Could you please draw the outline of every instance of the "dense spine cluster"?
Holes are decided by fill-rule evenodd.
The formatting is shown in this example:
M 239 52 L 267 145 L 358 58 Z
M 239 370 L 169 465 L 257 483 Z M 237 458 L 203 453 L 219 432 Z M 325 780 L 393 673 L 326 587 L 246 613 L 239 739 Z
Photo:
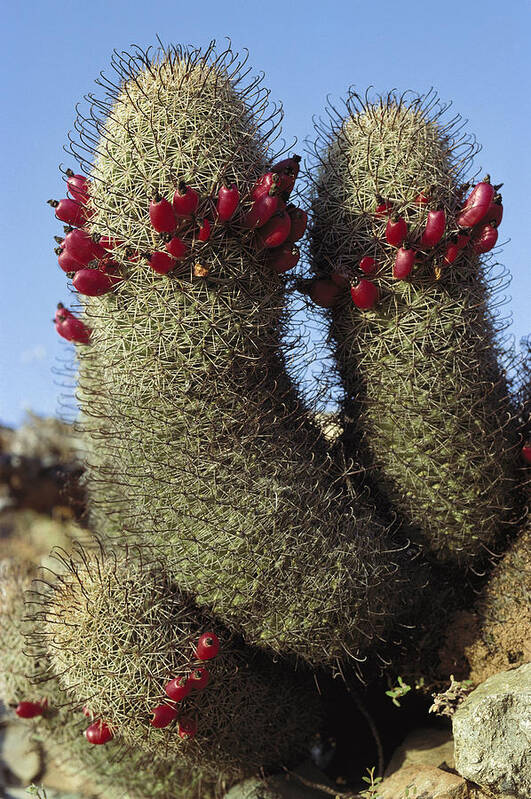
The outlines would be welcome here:
M 495 322 L 489 309 L 489 264 L 479 259 L 477 247 L 465 243 L 449 258 L 449 245 L 468 234 L 458 226 L 463 201 L 462 182 L 475 147 L 466 137 L 459 137 L 460 118 L 444 123 L 444 109 L 433 95 L 411 99 L 391 95 L 374 104 L 351 93 L 347 101 L 345 116 L 331 112 L 331 130 L 318 130 L 311 244 L 313 269 L 319 278 L 353 285 L 352 294 L 338 289 L 329 315 L 331 336 L 345 393 L 346 447 L 366 465 L 382 494 L 417 529 L 427 552 L 442 562 L 466 564 L 485 554 L 485 548 L 494 544 L 502 523 L 511 519 L 517 442 L 512 408 L 504 375 L 498 364 Z M 376 288 L 370 303 L 356 303 L 356 292 L 367 280 L 362 273 L 371 259 L 371 283 Z

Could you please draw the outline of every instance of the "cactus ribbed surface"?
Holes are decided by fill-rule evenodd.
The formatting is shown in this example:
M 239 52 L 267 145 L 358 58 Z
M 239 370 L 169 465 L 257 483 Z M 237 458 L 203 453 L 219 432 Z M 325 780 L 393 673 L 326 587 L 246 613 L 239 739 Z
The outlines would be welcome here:
M 444 109 L 433 94 L 422 97 L 389 95 L 374 103 L 350 93 L 345 116 L 331 112 L 331 130 L 319 129 L 315 151 L 318 156 L 313 202 L 314 218 L 311 240 L 313 271 L 323 276 L 342 268 L 351 278 L 362 275 L 357 265 L 364 256 L 374 257 L 379 267 L 373 279 L 379 288 L 380 299 L 370 310 L 355 307 L 347 289 L 329 314 L 330 332 L 345 393 L 346 445 L 367 466 L 382 493 L 420 533 L 425 549 L 441 562 L 467 565 L 485 554 L 485 548 L 494 543 L 502 522 L 510 520 L 516 441 L 505 379 L 498 365 L 494 322 L 487 303 L 493 286 L 489 284 L 489 261 L 474 254 L 471 247 L 462 250 L 454 264 L 443 265 L 446 237 L 436 249 L 426 250 L 407 280 L 393 280 L 393 264 L 397 250 L 385 241 L 387 214 L 375 215 L 376 207 L 385 200 L 408 223 L 408 244 L 418 244 L 427 219 L 427 207 L 415 201 L 421 191 L 430 197 L 434 207 L 445 209 L 447 231 L 457 231 L 456 217 L 463 201 L 459 191 L 475 146 L 459 134 L 460 118 L 444 123 Z
M 149 202 L 156 192 L 169 199 L 181 179 L 200 193 L 199 217 L 208 213 L 224 178 L 238 185 L 244 211 L 251 205 L 245 198 L 268 162 L 272 131 L 263 88 L 241 88 L 242 70 L 233 55 L 168 50 L 150 65 L 141 54 L 117 65 L 122 85 L 99 122 L 95 104 L 91 118 L 77 125 L 86 133 L 95 125 L 90 230 L 124 242 L 113 254 L 127 278 L 104 297 L 85 300 L 85 319 L 93 330 L 90 347 L 79 348 L 79 394 L 87 439 L 94 444 L 87 480 L 94 528 L 103 536 L 163 547 L 172 579 L 251 643 L 326 664 L 348 652 L 358 656 L 384 631 L 397 590 L 397 558 L 375 511 L 361 491 L 345 492 L 342 465 L 331 461 L 322 435 L 309 419 L 286 372 L 282 352 L 288 315 L 283 278 L 273 273 L 256 241 L 237 216 L 231 224 L 214 223 L 210 241 L 194 247 L 175 272 L 164 278 L 154 273 L 145 260 L 131 264 L 125 250 L 143 253 L 163 247 L 149 222 Z M 209 270 L 208 277 L 193 276 L 196 263 Z
M 217 622 L 197 609 L 190 600 L 174 588 L 160 563 L 144 561 L 140 554 L 131 551 L 117 559 L 111 555 L 65 559 L 51 597 L 45 595 L 43 608 L 36 615 L 35 643 L 42 643 L 54 674 L 79 706 L 87 706 L 96 718 L 103 718 L 131 750 L 183 762 L 189 767 L 235 779 L 256 773 L 261 767 L 277 767 L 304 752 L 320 723 L 319 701 L 311 678 L 306 673 L 293 674 L 291 669 L 271 663 L 263 654 L 246 648 Z M 195 719 L 198 728 L 195 737 L 182 740 L 175 721 L 161 730 L 151 726 L 152 709 L 164 704 L 172 706 L 165 692 L 166 683 L 180 676 L 185 681 L 202 668 L 206 668 L 210 679 L 203 690 L 194 689 L 175 705 L 179 717 Z M 220 640 L 219 654 L 203 662 L 194 654 L 198 639 L 205 632 L 214 632 Z

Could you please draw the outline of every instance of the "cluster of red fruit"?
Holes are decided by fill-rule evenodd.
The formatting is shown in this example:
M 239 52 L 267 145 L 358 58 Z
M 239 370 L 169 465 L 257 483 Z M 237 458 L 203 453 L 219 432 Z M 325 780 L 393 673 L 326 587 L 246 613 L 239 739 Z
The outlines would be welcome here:
M 181 676 L 177 677 L 168 682 L 165 687 L 165 692 L 168 699 L 151 710 L 152 716 L 150 723 L 155 728 L 165 728 L 174 721 L 178 720 L 177 733 L 183 739 L 189 739 L 194 737 L 198 727 L 197 720 L 193 717 L 179 713 L 175 704 L 185 699 L 190 693 L 202 691 L 210 681 L 210 673 L 205 667 L 196 667 L 187 677 Z M 218 654 L 220 646 L 219 640 L 215 633 L 209 631 L 202 634 L 197 643 L 194 654 L 196 659 L 200 661 L 207 661 L 213 659 Z M 97 745 L 105 744 L 113 738 L 112 728 L 101 719 L 92 723 L 85 731 L 85 736 L 90 743 Z M 92 717 L 92 712 L 85 706 L 82 710 L 86 716 Z
M 408 239 L 408 224 L 401 215 L 393 212 L 393 204 L 378 196 L 374 215 L 379 218 L 387 217 L 385 240 L 387 244 L 397 249 L 393 266 L 393 279 L 403 280 L 411 274 L 416 261 L 428 255 L 435 247 L 439 247 L 442 259 L 436 268 L 436 276 L 440 276 L 442 267 L 455 263 L 460 251 L 470 246 L 476 254 L 488 252 L 495 246 L 498 236 L 497 228 L 501 221 L 503 213 L 502 196 L 495 192 L 502 186 L 491 186 L 490 177 L 486 176 L 470 193 L 456 220 L 457 228 L 444 238 L 447 222 L 444 208 L 439 208 L 428 211 L 426 224 L 418 242 L 412 244 Z M 379 296 L 378 288 L 369 278 L 362 278 L 355 285 L 343 271 L 336 271 L 331 274 L 330 279 L 314 281 L 309 293 L 316 304 L 332 308 L 344 287 L 349 287 L 354 304 L 363 310 L 373 307 Z M 364 256 L 359 263 L 359 269 L 366 275 L 372 275 L 378 271 L 378 262 L 370 256 Z M 419 192 L 414 202 L 420 206 L 427 205 L 430 201 L 429 192 Z
M 295 266 L 300 256 L 299 249 L 295 244 L 304 234 L 307 222 L 307 214 L 292 204 L 286 205 L 298 174 L 300 157 L 295 155 L 273 165 L 269 171 L 260 177 L 251 190 L 248 199 L 252 201 L 251 208 L 244 212 L 241 206 L 240 192 L 236 184 L 224 185 L 220 188 L 215 202 L 209 198 L 206 210 L 198 217 L 197 212 L 200 201 L 199 194 L 191 187 L 181 182 L 171 201 L 157 194 L 150 204 L 149 214 L 152 227 L 161 237 L 166 250 L 159 250 L 145 256 L 153 270 L 160 274 L 167 274 L 175 269 L 179 262 L 185 259 L 196 241 L 205 242 L 209 239 L 215 222 L 227 223 L 232 221 L 245 229 L 256 231 L 255 242 L 260 249 L 268 249 L 267 263 L 278 275 Z M 208 273 L 203 267 L 198 276 Z
M 158 194 L 150 201 L 149 214 L 152 227 L 159 235 L 164 248 L 150 253 L 127 252 L 128 260 L 134 263 L 144 257 L 156 273 L 166 275 L 173 271 L 190 253 L 195 244 L 209 241 L 214 223 L 235 222 L 245 229 L 256 231 L 255 242 L 259 248 L 268 250 L 267 263 L 278 275 L 295 266 L 301 254 L 295 243 L 305 234 L 308 214 L 288 201 L 299 171 L 300 156 L 294 155 L 275 164 L 253 186 L 248 199 L 252 201 L 251 208 L 244 212 L 240 206 L 240 194 L 236 184 L 220 187 L 215 203 L 208 197 L 206 213 L 199 215 L 200 195 L 191 187 L 180 181 L 171 202 Z M 84 228 L 91 214 L 88 204 L 90 193 L 90 180 L 67 169 L 67 187 L 71 198 L 47 201 L 55 210 L 56 217 L 66 223 L 65 237 L 56 237 L 59 267 L 73 280 L 73 286 L 79 293 L 89 296 L 101 296 L 109 292 L 123 279 L 118 264 L 112 260 L 112 251 L 124 242 L 105 236 L 93 237 Z M 67 340 L 87 345 L 92 331 L 60 303 L 54 319 L 57 332 Z M 194 277 L 205 277 L 209 270 L 197 262 L 193 268 Z

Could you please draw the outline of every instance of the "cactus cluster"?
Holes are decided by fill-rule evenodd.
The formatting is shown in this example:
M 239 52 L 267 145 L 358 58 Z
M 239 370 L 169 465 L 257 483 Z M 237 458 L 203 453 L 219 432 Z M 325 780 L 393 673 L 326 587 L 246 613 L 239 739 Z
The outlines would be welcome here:
M 345 445 L 350 453 L 364 462 L 379 490 L 417 531 L 427 553 L 440 562 L 463 564 L 485 556 L 487 547 L 495 545 L 502 523 L 515 517 L 511 495 L 516 482 L 515 467 L 518 439 L 507 383 L 499 363 L 495 321 L 488 304 L 490 267 L 472 249 L 463 249 L 454 263 L 446 264 L 440 247 L 431 252 L 418 243 L 426 223 L 427 206 L 416 199 L 424 193 L 434 206 L 444 210 L 449 234 L 459 234 L 456 218 L 463 200 L 462 186 L 474 152 L 473 142 L 453 133 L 460 130 L 460 117 L 444 122 L 445 109 L 432 94 L 412 99 L 391 94 L 373 104 L 351 92 L 346 104 L 346 116 L 332 119 L 330 130 L 319 129 L 313 199 L 314 222 L 311 234 L 312 265 L 316 274 L 329 276 L 339 269 L 353 278 L 360 276 L 359 262 L 368 255 L 378 264 L 375 278 L 380 300 L 368 310 L 356 306 L 346 292 L 330 310 L 330 333 L 344 389 Z M 419 258 L 408 280 L 396 279 L 392 272 L 397 250 L 386 241 L 386 225 L 393 210 L 406 224 L 409 249 Z M 388 213 L 374 213 L 382 200 L 389 205 Z
M 34 574 L 26 569 L 10 573 L 3 589 L 0 623 L 5 631 L 1 692 L 9 703 L 48 700 L 31 722 L 36 735 L 51 737 L 67 766 L 79 769 L 99 786 L 157 799 L 215 797 L 240 778 L 288 765 L 304 754 L 321 721 L 322 708 L 315 686 L 319 670 L 337 667 L 344 673 L 363 661 L 383 664 L 401 628 L 411 625 L 431 569 L 444 581 L 434 589 L 440 598 L 452 593 L 451 579 L 480 563 L 488 547 L 500 545 L 519 516 L 519 422 L 500 361 L 501 353 L 489 304 L 488 264 L 473 247 L 452 251 L 453 239 L 421 234 L 432 212 L 458 235 L 463 183 L 474 147 L 443 122 L 445 110 L 432 95 L 411 99 L 390 95 L 375 103 L 350 95 L 344 113 L 319 132 L 306 180 L 305 202 L 313 208 L 308 252 L 314 277 L 285 277 L 297 260 L 307 213 L 286 205 L 299 165 L 293 156 L 282 177 L 271 169 L 282 113 L 269 104 L 268 93 L 230 50 L 218 54 L 213 45 L 203 51 L 173 47 L 113 55 L 114 80 L 103 78 L 104 99 L 90 98 L 90 113 L 78 117 L 71 147 L 87 177 L 66 172 L 72 200 L 53 202 L 57 217 L 81 226 L 74 234 L 93 260 L 74 268 L 74 286 L 82 295 L 82 321 L 61 305 L 54 321 L 61 336 L 77 343 L 79 422 L 87 455 L 85 479 L 95 545 L 56 557 L 56 568 L 34 583 L 25 608 L 21 595 Z M 290 328 L 290 301 L 300 286 L 327 308 L 330 336 L 344 393 L 340 439 L 330 444 L 287 365 L 304 341 Z M 398 279 L 395 244 L 386 227 L 395 211 L 420 257 Z M 196 641 L 208 631 L 221 645 L 212 660 L 202 660 Z M 190 191 L 194 203 L 176 222 L 168 199 Z M 371 302 L 355 293 L 360 271 L 373 270 Z M 104 746 L 91 745 L 83 710 L 108 738 Z M 220 213 L 220 191 L 239 197 L 230 213 Z M 258 204 L 253 192 L 260 181 L 268 185 L 268 201 Z M 63 244 L 58 255 L 62 269 L 77 250 Z M 175 678 L 188 690 L 177 700 L 167 689 Z M 418 198 L 429 196 L 439 210 L 430 212 Z M 296 219 L 297 231 L 280 244 Z M 167 208 L 168 225 L 156 215 Z

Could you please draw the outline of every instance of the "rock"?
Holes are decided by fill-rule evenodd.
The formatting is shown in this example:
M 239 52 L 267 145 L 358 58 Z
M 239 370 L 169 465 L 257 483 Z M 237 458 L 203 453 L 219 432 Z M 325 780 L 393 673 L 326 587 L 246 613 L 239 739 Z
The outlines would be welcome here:
M 308 762 L 296 769 L 292 774 L 272 776 L 266 780 L 261 780 L 254 778 L 249 779 L 235 786 L 225 795 L 225 799 L 330 799 L 333 794 L 324 792 L 311 787 L 298 779 L 296 775 L 306 782 L 325 786 L 329 789 L 335 789 L 339 792 L 345 789 L 336 787 L 312 764 Z
M 410 799 L 470 799 L 469 789 L 465 780 L 458 776 L 429 765 L 412 764 L 405 766 L 383 781 L 378 787 L 376 794 L 377 799 L 402 799 L 406 797 Z
M 418 764 L 431 766 L 448 771 L 454 769 L 453 739 L 450 730 L 431 728 L 423 728 L 414 731 L 408 735 L 401 745 L 396 749 L 386 770 L 384 776 L 388 777 L 405 766 Z
M 15 779 L 9 781 L 18 782 L 24 785 L 30 784 L 40 772 L 42 766 L 40 749 L 30 740 L 29 730 L 26 726 L 12 721 L 0 730 L 0 757 L 4 770 L 8 770 Z
M 531 795 L 531 662 L 509 671 L 502 672 L 489 678 L 471 693 L 452 718 L 455 746 L 455 761 L 457 771 L 466 778 L 473 781 L 486 790 L 490 790 L 499 799 L 528 799 Z

